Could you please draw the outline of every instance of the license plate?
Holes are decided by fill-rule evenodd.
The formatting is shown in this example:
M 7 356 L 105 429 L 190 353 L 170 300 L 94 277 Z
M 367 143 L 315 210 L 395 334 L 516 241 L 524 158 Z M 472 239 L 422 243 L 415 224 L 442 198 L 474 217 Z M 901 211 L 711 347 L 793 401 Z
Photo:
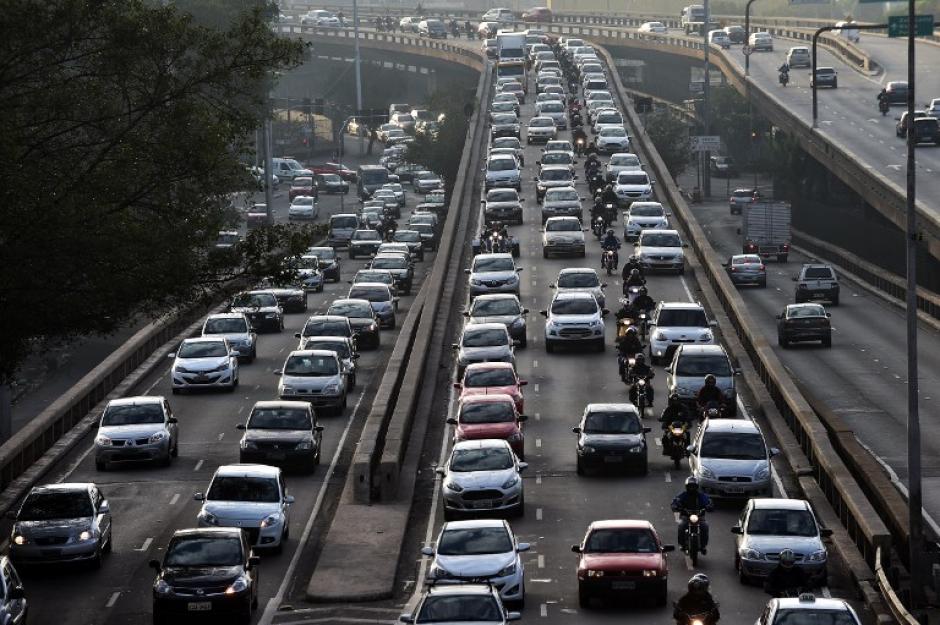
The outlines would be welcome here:
M 621 462 L 621 457 L 619 456 L 605 456 L 604 458 L 604 462 L 607 463 L 617 463 Z
M 636 583 L 632 581 L 613 581 L 610 587 L 614 590 L 634 590 L 636 587 Z
M 269 453 L 269 457 L 273 460 L 283 460 L 287 457 L 286 456 L 285 452 L 281 451 L 275 451 Z
M 205 382 L 209 380 L 209 376 L 201 374 L 194 377 L 197 382 Z
M 212 603 L 209 601 L 205 601 L 201 602 L 188 602 L 187 609 L 188 607 L 188 611 L 200 612 L 211 611 L 212 607 Z
M 730 494 L 743 494 L 744 490 L 743 488 L 739 487 L 728 487 L 724 489 L 726 490 L 725 491 Z
M 478 501 L 470 503 L 470 507 L 477 509 L 488 509 L 492 508 L 494 503 L 493 500 L 481 500 L 483 501 Z

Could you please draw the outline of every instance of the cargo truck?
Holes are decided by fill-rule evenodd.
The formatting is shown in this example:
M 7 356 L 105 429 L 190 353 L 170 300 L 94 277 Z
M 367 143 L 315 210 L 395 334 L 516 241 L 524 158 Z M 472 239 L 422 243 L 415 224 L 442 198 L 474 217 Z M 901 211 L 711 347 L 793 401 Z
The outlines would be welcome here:
M 740 231 L 743 236 L 743 253 L 758 254 L 764 259 L 775 256 L 777 261 L 784 263 L 787 261 L 791 240 L 791 205 L 785 202 L 758 200 L 743 204 L 742 227 Z
M 499 31 L 496 36 L 497 42 L 497 58 L 500 63 L 509 62 L 525 62 L 525 56 L 526 36 L 525 32 Z

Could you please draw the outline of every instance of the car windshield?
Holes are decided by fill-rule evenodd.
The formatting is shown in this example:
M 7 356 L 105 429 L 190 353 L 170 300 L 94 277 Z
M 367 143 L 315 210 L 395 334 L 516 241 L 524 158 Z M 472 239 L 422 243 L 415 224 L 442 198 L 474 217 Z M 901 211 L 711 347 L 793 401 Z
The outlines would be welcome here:
M 540 179 L 543 181 L 570 181 L 572 176 L 570 171 L 567 169 L 546 169 L 541 172 Z
M 728 377 L 732 375 L 731 367 L 727 358 L 720 355 L 699 355 L 689 356 L 683 355 L 677 360 L 675 376 L 704 376 L 711 374 L 720 377 Z
M 473 272 L 501 272 L 514 270 L 514 262 L 509 258 L 478 258 L 474 261 Z
M 493 124 L 513 124 L 517 123 L 517 117 L 513 114 L 501 114 L 503 113 L 493 115 Z
M 547 165 L 567 165 L 572 163 L 572 158 L 570 154 L 565 152 L 560 152 L 556 153 L 547 153 L 542 156 L 542 164 Z
M 245 319 L 241 318 L 209 318 L 206 322 L 203 332 L 205 334 L 225 334 L 248 333 L 248 326 Z
M 284 368 L 284 375 L 291 376 L 316 377 L 335 376 L 338 372 L 338 366 L 335 358 L 327 356 L 303 355 L 298 355 L 289 357 Z
M 349 294 L 349 298 L 364 299 L 372 303 L 382 302 L 386 302 L 391 299 L 390 292 L 386 289 L 375 287 L 362 287 L 361 286 L 351 288 Z
M 206 496 L 206 500 L 227 501 L 258 502 L 274 503 L 280 501 L 280 497 L 277 478 L 271 477 L 232 476 L 217 475 L 213 480 Z
M 366 241 L 382 241 L 381 235 L 377 231 L 371 230 L 358 230 L 353 233 L 352 238 L 353 240 Z
M 370 306 L 354 302 L 343 302 L 341 303 L 334 303 L 328 310 L 327 314 L 334 315 L 338 315 L 353 318 L 372 318 L 372 310 Z
M 554 121 L 549 118 L 533 118 L 528 125 L 531 127 L 554 127 Z
M 737 256 L 732 258 L 732 264 L 738 265 L 741 264 L 762 264 L 760 257 L 756 255 L 745 255 L 743 256 Z
M 600 285 L 599 277 L 593 272 L 569 272 L 560 274 L 557 283 L 558 287 L 563 288 L 581 288 L 596 287 Z
M 243 558 L 241 541 L 237 538 L 201 537 L 178 537 L 172 539 L 167 549 L 163 564 L 164 568 L 179 567 L 224 567 L 237 566 L 243 563 Z
M 600 130 L 600 136 L 605 137 L 623 137 L 627 135 L 626 130 L 621 127 L 606 127 Z
M 495 112 L 509 112 L 515 110 L 515 105 L 510 102 L 494 102 L 491 108 Z
M 305 349 L 314 349 L 331 351 L 336 352 L 340 358 L 349 358 L 351 354 L 350 346 L 346 341 L 340 340 L 332 340 L 316 339 L 305 344 Z
M 317 257 L 318 259 L 328 261 L 332 261 L 335 257 L 335 251 L 331 248 L 322 248 L 320 249 L 314 249 L 308 251 L 308 255 Z
M 372 268 L 379 269 L 403 269 L 407 267 L 408 261 L 403 258 L 386 257 L 384 258 L 375 258 L 371 264 Z
M 572 152 L 572 145 L 567 141 L 551 141 L 546 144 L 545 151 L 557 151 Z
M 470 313 L 470 317 L 503 316 L 511 316 L 520 314 L 520 307 L 518 301 L 514 298 L 501 298 L 499 299 L 476 299 L 473 304 Z
M 308 322 L 304 327 L 303 336 L 349 336 L 349 332 L 348 321 L 332 320 L 318 320 Z
M 544 202 L 572 202 L 581 201 L 577 191 L 572 189 L 564 189 L 562 190 L 556 190 L 546 193 Z M 576 223 L 576 227 L 571 229 L 580 229 L 580 222 L 571 222 Z
M 642 432 L 642 427 L 635 413 L 622 411 L 592 411 L 586 415 L 583 430 L 585 434 L 638 434 Z
M 247 424 L 248 428 L 253 429 L 303 430 L 309 430 L 312 426 L 309 410 L 298 408 L 257 408 L 252 411 Z
M 292 201 L 292 205 L 297 206 L 312 206 L 314 203 L 314 199 L 309 196 L 298 196 Z
M 468 388 L 498 387 L 511 386 L 515 386 L 516 382 L 514 374 L 510 369 L 505 368 L 476 371 L 468 369 L 464 378 L 464 386 Z
M 415 620 L 416 623 L 461 622 L 473 622 L 502 621 L 502 613 L 495 600 L 489 595 L 442 595 L 427 597 L 422 606 Z
M 493 140 L 493 147 L 508 148 L 518 149 L 522 146 L 519 140 L 513 137 L 505 137 Z
M 295 265 L 297 269 L 301 269 L 314 270 L 319 269 L 320 261 L 318 257 L 313 255 L 306 255 L 296 260 Z
M 641 245 L 652 247 L 681 247 L 681 241 L 678 234 L 674 233 L 643 233 L 641 240 Z
M 341 177 L 337 174 L 321 174 L 321 180 L 328 183 L 335 183 L 337 184 L 341 182 Z
M 826 267 L 810 267 L 805 270 L 804 274 L 804 278 L 809 279 L 832 279 L 832 273 L 830 269 Z
M 767 509 L 755 508 L 749 516 L 746 530 L 748 534 L 811 537 L 818 535 L 815 521 L 811 513 L 807 510 Z
M 437 546 L 437 554 L 446 556 L 479 555 L 505 553 L 513 551 L 513 543 L 507 530 L 503 527 L 478 527 L 476 528 L 465 528 L 448 530 L 442 533 Z
M 615 166 L 640 166 L 639 158 L 634 155 L 621 155 L 619 156 L 613 156 L 610 160 L 608 165 Z
M 551 312 L 554 315 L 593 315 L 597 313 L 597 305 L 593 298 L 589 299 L 585 298 L 578 298 L 576 299 L 557 299 L 552 303 Z
M 766 459 L 766 452 L 763 440 L 759 433 L 745 432 L 723 432 L 707 431 L 702 439 L 700 453 L 701 458 L 745 460 L 761 460 Z
M 146 404 L 108 406 L 101 420 L 101 426 L 117 426 L 135 424 L 159 424 L 164 422 L 164 412 L 161 404 L 155 403 L 148 403 Z
M 508 171 L 517 169 L 517 167 L 514 159 L 508 158 L 502 158 L 489 160 L 488 165 L 489 171 Z
M 470 327 L 464 331 L 462 342 L 464 347 L 479 347 L 504 346 L 508 344 L 507 332 L 503 329 L 482 329 Z
M 228 351 L 224 343 L 212 341 L 214 342 L 199 342 L 185 343 L 181 346 L 177 355 L 180 358 L 208 358 L 223 357 L 228 355 Z
M 622 185 L 649 185 L 649 180 L 646 174 L 642 173 L 621 173 L 617 179 L 617 184 Z
M 486 448 L 454 449 L 450 469 L 456 472 L 493 471 L 509 469 L 513 467 L 512 452 L 506 447 L 488 447 Z
M 292 182 L 292 187 L 302 188 L 307 187 L 307 188 L 311 187 L 313 183 L 313 179 L 309 177 L 296 177 Z
M 700 309 L 662 309 L 656 321 L 656 325 L 663 327 L 708 327 L 708 322 L 704 310 Z
M 804 318 L 825 317 L 826 315 L 825 309 L 819 305 L 805 305 L 803 306 L 796 306 L 788 308 L 787 318 Z
M 273 307 L 277 307 L 277 301 L 273 294 L 267 293 L 243 293 L 237 295 L 233 300 L 232 307 L 237 308 L 250 308 Z
M 395 232 L 393 237 L 395 242 L 420 242 L 420 234 L 416 231 L 399 230 Z
M 17 521 L 38 521 L 90 517 L 95 514 L 88 493 L 81 491 L 75 492 L 61 492 L 33 493 L 29 495 L 23 504 L 17 516 Z
M 798 609 L 781 609 L 776 612 L 773 625 L 858 625 L 851 613 L 845 610 L 806 609 L 802 607 Z
M 630 217 L 659 217 L 663 216 L 664 212 L 661 206 L 654 206 L 651 205 L 647 206 L 635 206 L 630 209 Z
M 510 423 L 514 422 L 515 418 L 512 402 L 487 402 L 485 403 L 472 403 L 464 405 L 461 410 L 459 418 L 460 422 L 466 424 L 499 423 Z
M 338 229 L 350 229 L 355 228 L 359 225 L 358 218 L 354 216 L 344 216 L 340 217 L 333 217 L 330 222 L 331 228 Z
M 546 232 L 573 232 L 581 231 L 580 221 L 575 220 L 553 220 L 546 223 Z
M 564 105 L 560 102 L 553 100 L 549 100 L 551 101 L 546 101 L 539 105 L 540 111 L 544 113 L 560 113 L 564 112 Z
M 585 542 L 583 551 L 587 553 L 655 553 L 659 550 L 657 543 L 650 530 L 639 528 L 605 528 L 592 531 Z
M 617 113 L 605 113 L 597 116 L 597 124 L 622 124 L 622 120 L 621 116 Z
M 519 200 L 516 192 L 511 190 L 499 190 L 497 191 L 490 191 L 487 195 L 487 201 L 492 202 L 515 202 Z

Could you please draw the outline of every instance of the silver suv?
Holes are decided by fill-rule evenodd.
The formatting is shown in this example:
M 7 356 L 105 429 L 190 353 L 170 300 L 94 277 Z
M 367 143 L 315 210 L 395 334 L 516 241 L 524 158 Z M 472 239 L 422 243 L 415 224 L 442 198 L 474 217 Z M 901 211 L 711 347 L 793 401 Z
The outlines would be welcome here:
M 482 294 L 491 293 L 512 293 L 518 296 L 520 288 L 520 281 L 518 273 L 522 271 L 522 267 L 516 267 L 512 255 L 508 253 L 495 253 L 491 254 L 479 254 L 474 257 L 470 268 L 464 271 L 468 275 L 470 297 Z
M 238 353 L 239 359 L 250 363 L 255 360 L 257 353 L 257 334 L 253 331 L 247 318 L 244 313 L 223 313 L 210 315 L 203 324 L 202 337 L 221 336 L 227 340 L 231 348 Z
M 795 298 L 796 303 L 820 299 L 830 301 L 833 306 L 837 306 L 839 302 L 840 287 L 835 271 L 829 264 L 804 264 L 798 277 L 793 279 L 797 282 Z
M 283 400 L 301 400 L 310 402 L 316 409 L 328 409 L 340 415 L 346 408 L 347 402 L 346 377 L 336 352 L 324 350 L 298 350 L 289 354 L 282 369 L 274 372 L 281 377 L 278 387 L 278 396 Z
M 719 345 L 701 345 L 681 344 L 677 349 L 670 365 L 666 369 L 668 394 L 676 393 L 684 401 L 691 402 L 695 400 L 699 391 L 704 385 L 706 375 L 715 375 L 717 387 L 721 390 L 726 404 L 726 412 L 730 415 L 736 414 L 736 393 L 735 376 L 738 372 L 733 366 L 723 347 Z
M 110 462 L 156 461 L 167 467 L 178 452 L 178 422 L 165 398 L 161 396 L 139 396 L 111 400 L 104 410 L 95 439 L 95 465 L 97 470 L 105 470 Z
M 604 337 L 605 331 L 604 316 L 609 312 L 599 305 L 593 294 L 582 292 L 570 292 L 566 293 L 556 293 L 549 308 L 539 312 L 546 317 L 545 331 L 545 344 L 547 353 L 552 353 L 558 344 L 567 343 L 583 343 L 588 342 L 595 346 L 597 351 L 604 351 L 605 347 Z
M 339 358 L 346 376 L 346 384 L 349 391 L 354 390 L 357 384 L 357 374 L 358 368 L 357 361 L 360 357 L 353 339 L 341 336 L 315 336 L 301 340 L 301 350 L 326 350 L 335 352 Z

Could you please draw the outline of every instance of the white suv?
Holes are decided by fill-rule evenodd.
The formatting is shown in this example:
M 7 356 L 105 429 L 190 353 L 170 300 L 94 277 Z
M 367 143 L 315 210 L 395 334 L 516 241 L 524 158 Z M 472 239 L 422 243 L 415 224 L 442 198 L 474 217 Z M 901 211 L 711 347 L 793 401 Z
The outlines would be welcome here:
M 555 295 L 549 308 L 539 313 L 546 317 L 545 334 L 546 351 L 551 354 L 559 343 L 579 343 L 590 342 L 599 351 L 605 351 L 605 329 L 604 316 L 608 313 L 607 309 L 601 308 L 594 296 L 586 292 L 562 292 Z
M 660 302 L 654 311 L 650 320 L 649 343 L 650 360 L 652 364 L 662 363 L 670 359 L 678 346 L 684 344 L 710 345 L 716 342 L 704 309 L 700 304 L 688 302 Z

